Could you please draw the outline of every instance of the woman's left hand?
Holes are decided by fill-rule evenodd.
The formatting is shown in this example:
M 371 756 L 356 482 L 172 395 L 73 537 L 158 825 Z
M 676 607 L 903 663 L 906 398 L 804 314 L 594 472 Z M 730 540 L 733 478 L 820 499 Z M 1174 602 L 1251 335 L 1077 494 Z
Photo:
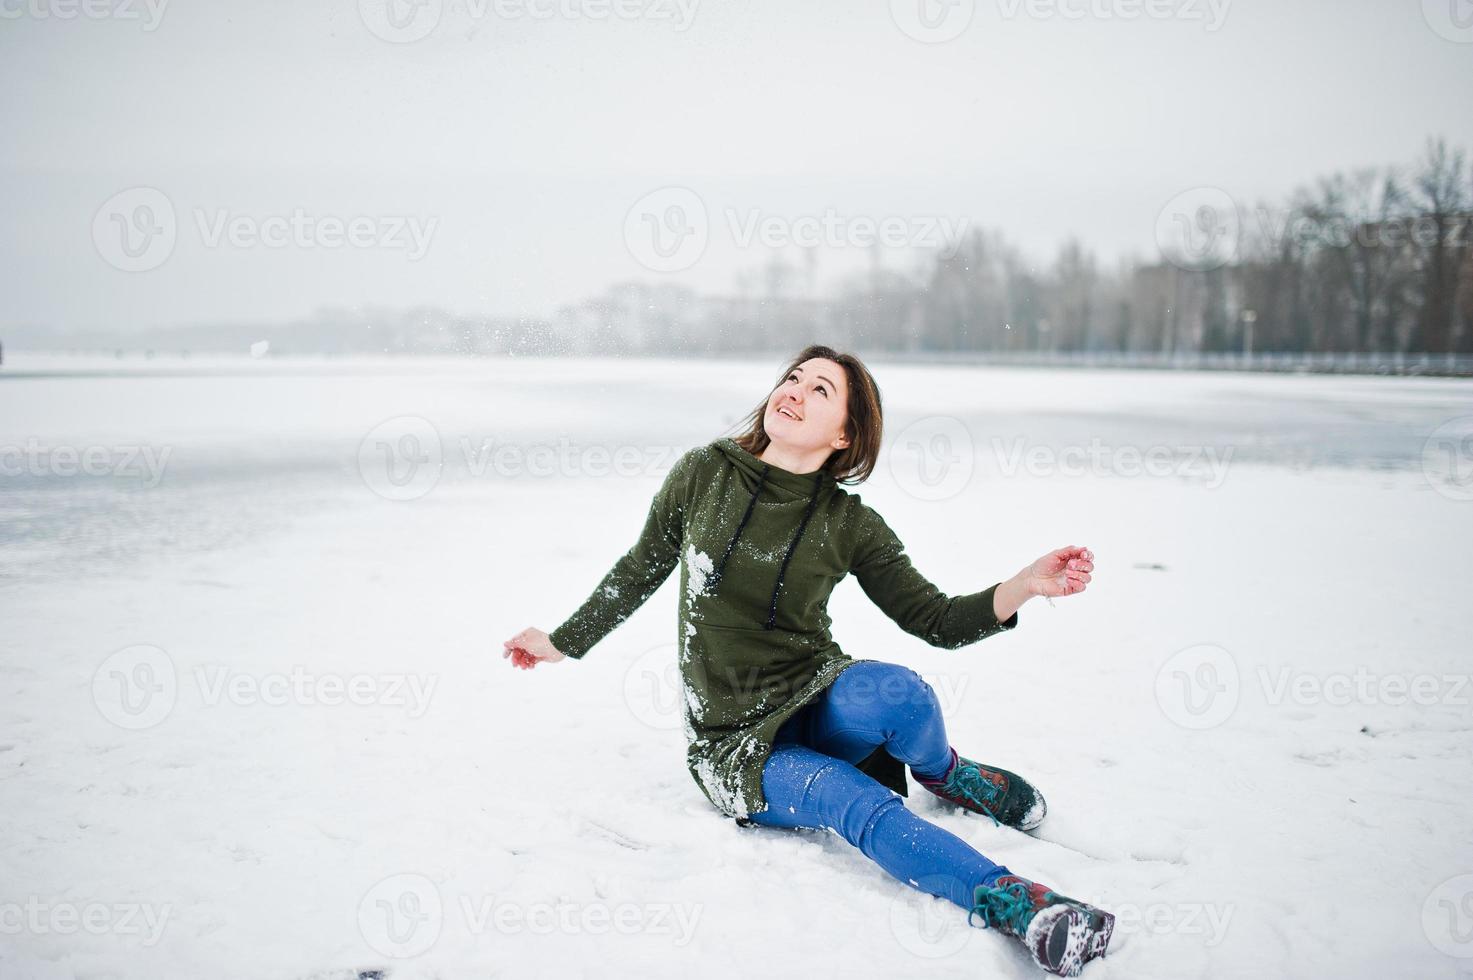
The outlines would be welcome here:
M 1093 568 L 1093 554 L 1087 547 L 1070 545 L 1053 551 L 1038 559 L 1020 573 L 1029 594 L 1048 597 L 1072 595 L 1084 591 L 1090 581 Z

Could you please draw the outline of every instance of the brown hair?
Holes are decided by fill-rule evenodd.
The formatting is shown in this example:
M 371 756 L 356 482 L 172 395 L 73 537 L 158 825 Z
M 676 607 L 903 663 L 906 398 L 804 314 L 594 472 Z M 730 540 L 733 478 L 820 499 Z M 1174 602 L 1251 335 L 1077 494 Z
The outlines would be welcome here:
M 778 385 L 782 384 L 793 370 L 811 358 L 825 358 L 840 364 L 846 373 L 848 392 L 845 432 L 850 446 L 833 452 L 821 468 L 840 483 L 855 484 L 865 481 L 872 473 L 879 457 L 883 428 L 883 416 L 880 390 L 869 371 L 857 356 L 836 351 L 828 346 L 810 345 L 797 354 L 779 374 Z M 768 398 L 764 397 L 750 413 L 735 425 L 746 430 L 733 440 L 741 448 L 755 455 L 764 451 L 771 441 L 765 430 L 764 419 Z

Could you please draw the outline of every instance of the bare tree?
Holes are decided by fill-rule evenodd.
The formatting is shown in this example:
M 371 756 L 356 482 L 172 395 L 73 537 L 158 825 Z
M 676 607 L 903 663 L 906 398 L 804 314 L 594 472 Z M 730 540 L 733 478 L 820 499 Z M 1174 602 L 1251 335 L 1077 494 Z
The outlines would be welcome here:
M 1465 158 L 1462 150 L 1449 150 L 1443 139 L 1429 140 L 1421 165 L 1411 182 L 1411 200 L 1419 222 L 1413 225 L 1413 237 L 1420 260 L 1421 308 L 1411 345 L 1412 349 L 1439 352 L 1451 350 L 1455 294 L 1462 249 L 1456 240 L 1461 230 L 1457 220 L 1469 207 L 1469 188 L 1466 183 Z
M 1053 350 L 1077 350 L 1086 348 L 1093 327 L 1094 308 L 1093 303 L 1099 277 L 1094 256 L 1077 239 L 1071 238 L 1062 247 L 1056 259 L 1053 270 L 1050 322 L 1052 326 L 1050 338 Z

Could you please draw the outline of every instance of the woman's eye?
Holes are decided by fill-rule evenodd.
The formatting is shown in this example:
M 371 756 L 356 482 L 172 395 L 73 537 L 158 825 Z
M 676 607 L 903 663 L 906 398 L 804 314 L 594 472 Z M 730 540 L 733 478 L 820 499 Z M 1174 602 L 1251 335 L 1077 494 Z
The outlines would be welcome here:
M 823 393 L 826 398 L 828 394 L 826 387 L 822 385 L 817 385 L 815 390 L 822 393 Z M 797 373 L 790 373 L 785 380 L 792 381 L 798 379 Z

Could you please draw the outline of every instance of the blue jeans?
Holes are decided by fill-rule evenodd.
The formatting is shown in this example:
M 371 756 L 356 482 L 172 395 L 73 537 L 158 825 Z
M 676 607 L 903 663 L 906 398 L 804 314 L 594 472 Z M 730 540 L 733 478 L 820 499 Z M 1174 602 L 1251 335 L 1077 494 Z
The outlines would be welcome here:
M 899 664 L 862 660 L 844 670 L 821 696 L 803 708 L 779 729 L 761 778 L 768 809 L 748 816 L 753 823 L 770 827 L 832 829 L 897 879 L 970 910 L 974 888 L 1011 872 L 1004 866 L 997 865 L 955 835 L 915 815 L 904 806 L 903 798 L 854 766 L 880 746 L 921 776 L 941 777 L 950 763 L 951 751 L 936 693 L 917 673 Z

